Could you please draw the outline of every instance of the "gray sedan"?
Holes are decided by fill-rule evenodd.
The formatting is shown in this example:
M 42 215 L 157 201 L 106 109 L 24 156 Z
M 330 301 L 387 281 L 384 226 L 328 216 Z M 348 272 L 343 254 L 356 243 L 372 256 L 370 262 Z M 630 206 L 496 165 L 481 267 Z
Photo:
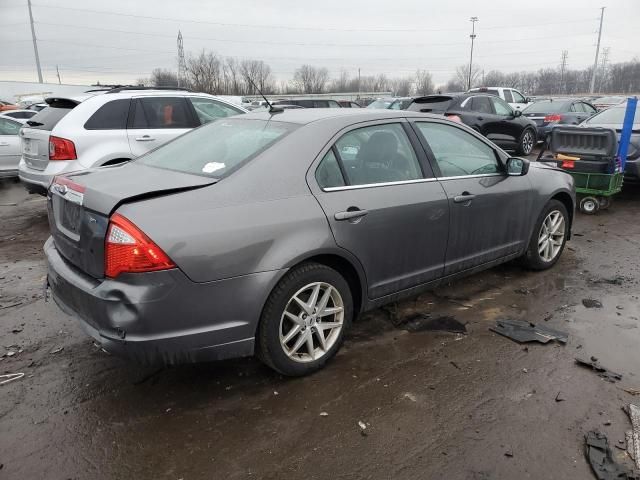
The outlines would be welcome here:
M 572 178 L 562 171 L 510 156 L 467 127 L 430 114 L 360 109 L 298 109 L 277 113 L 253 113 L 207 124 L 127 164 L 55 178 L 47 196 L 52 237 L 45 243 L 49 286 L 59 307 L 78 318 L 84 329 L 107 350 L 153 364 L 203 361 L 256 354 L 271 367 L 286 375 L 304 375 L 320 368 L 335 355 L 354 316 L 381 305 L 519 257 L 528 268 L 542 270 L 556 264 L 570 235 L 575 199 Z

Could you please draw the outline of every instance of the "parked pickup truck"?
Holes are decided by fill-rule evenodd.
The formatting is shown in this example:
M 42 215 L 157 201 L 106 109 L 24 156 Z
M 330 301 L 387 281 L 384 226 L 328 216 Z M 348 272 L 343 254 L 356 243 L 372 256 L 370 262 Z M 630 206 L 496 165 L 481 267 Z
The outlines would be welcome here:
M 503 87 L 482 87 L 478 88 L 472 88 L 466 93 L 477 93 L 479 92 L 497 96 L 501 98 L 508 103 L 509 103 L 512 108 L 519 110 L 524 109 L 528 104 L 532 102 L 531 98 L 527 97 L 516 89 Z

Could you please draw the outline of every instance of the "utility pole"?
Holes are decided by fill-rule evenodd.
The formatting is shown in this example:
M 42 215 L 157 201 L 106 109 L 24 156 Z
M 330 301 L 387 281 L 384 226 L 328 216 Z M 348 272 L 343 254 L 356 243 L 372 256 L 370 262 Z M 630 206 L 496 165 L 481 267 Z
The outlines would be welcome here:
M 57 76 L 59 83 L 60 85 L 61 83 L 61 79 L 59 69 L 57 63 L 56 66 L 56 70 Z
M 31 0 L 27 0 L 30 21 L 30 25 L 34 50 L 37 69 L 38 75 L 39 83 L 43 83 L 43 80 L 38 51 L 36 38 L 33 18 L 31 4 Z
M 564 93 L 565 87 L 565 75 L 567 64 L 568 55 L 568 51 L 567 50 L 563 50 L 562 52 L 560 68 L 560 81 L 559 92 L 560 94 Z
M 602 94 L 603 85 L 606 79 L 606 71 L 610 49 L 609 47 L 604 47 L 603 50 L 600 71 L 600 75 L 598 83 L 598 92 Z
M 177 79 L 178 87 L 181 87 L 181 80 L 185 73 L 186 69 L 186 65 L 184 55 L 183 43 L 183 39 L 180 29 L 177 38 L 178 60 L 178 72 Z
M 358 68 L 358 99 L 360 99 L 361 79 L 361 70 L 362 69 Z
M 478 20 L 478 17 L 473 17 L 469 18 L 472 23 L 472 32 L 470 36 L 471 40 L 470 62 L 469 65 L 468 86 L 468 90 L 471 88 L 472 74 L 473 52 L 474 46 L 474 41 L 476 37 L 475 30 L 475 24 Z
M 600 25 L 599 25 L 597 45 L 594 63 L 591 80 L 589 93 L 594 93 L 596 73 L 598 65 L 598 61 L 599 53 L 603 23 L 603 19 L 605 7 L 601 7 Z

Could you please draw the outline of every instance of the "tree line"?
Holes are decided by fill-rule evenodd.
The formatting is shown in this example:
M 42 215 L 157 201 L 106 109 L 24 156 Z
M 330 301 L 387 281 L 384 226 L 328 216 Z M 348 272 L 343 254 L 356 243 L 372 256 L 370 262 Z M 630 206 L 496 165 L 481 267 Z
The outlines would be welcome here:
M 162 68 L 154 69 L 150 78 L 140 79 L 138 83 L 144 85 L 170 87 L 182 86 L 197 91 L 220 95 L 254 95 L 258 93 L 256 87 L 265 94 L 304 94 L 362 92 L 390 92 L 395 96 L 426 95 L 438 92 L 461 92 L 466 90 L 471 75 L 471 86 L 502 86 L 516 88 L 530 95 L 555 95 L 588 93 L 593 67 L 582 69 L 547 68 L 538 70 L 506 73 L 498 70 L 485 71 L 479 66 L 474 66 L 469 73 L 469 65 L 461 65 L 456 68 L 453 75 L 445 84 L 436 86 L 428 69 L 417 69 L 415 74 L 401 77 L 389 77 L 384 74 L 357 76 L 343 70 L 333 79 L 327 68 L 306 64 L 295 69 L 291 80 L 277 82 L 269 65 L 261 60 L 238 59 L 231 57 L 222 57 L 213 52 L 203 50 L 199 55 L 187 57 L 184 71 L 179 79 L 176 72 Z M 640 93 L 640 60 L 635 58 L 630 61 L 601 66 L 597 70 L 595 89 L 596 93 Z

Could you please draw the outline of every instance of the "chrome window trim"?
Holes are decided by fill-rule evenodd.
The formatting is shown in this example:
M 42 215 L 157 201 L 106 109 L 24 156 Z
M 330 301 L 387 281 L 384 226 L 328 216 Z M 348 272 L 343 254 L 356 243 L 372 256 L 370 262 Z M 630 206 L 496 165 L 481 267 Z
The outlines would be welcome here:
M 349 185 L 343 186 L 322 188 L 322 192 L 329 192 L 350 190 L 367 188 L 391 186 L 400 185 L 422 183 L 460 179 L 468 179 L 475 178 L 492 177 L 496 176 L 503 177 L 508 175 L 502 173 L 491 173 L 487 174 L 467 175 L 456 176 L 427 178 L 410 180 L 399 181 L 357 185 Z
M 346 190 L 358 189 L 389 186 L 409 184 L 422 183 L 433 182 L 438 180 L 435 178 L 423 178 L 419 179 L 407 180 L 402 181 L 384 182 L 369 184 L 354 185 L 350 185 L 334 187 L 329 187 L 321 189 L 325 192 L 341 191 Z

